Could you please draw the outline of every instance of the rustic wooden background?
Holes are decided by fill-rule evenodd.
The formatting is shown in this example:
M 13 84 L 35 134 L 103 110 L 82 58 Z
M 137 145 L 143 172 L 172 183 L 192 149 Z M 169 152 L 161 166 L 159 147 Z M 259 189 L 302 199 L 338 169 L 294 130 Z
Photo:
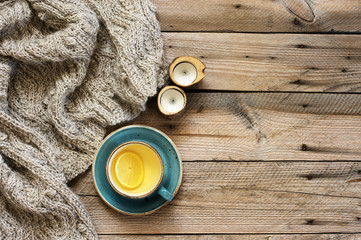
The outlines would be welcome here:
M 157 8 L 164 39 L 167 61 L 171 62 L 177 56 L 188 55 L 200 58 L 207 66 L 205 79 L 199 84 L 186 91 L 189 99 L 186 113 L 179 119 L 169 120 L 161 116 L 153 98 L 148 105 L 148 110 L 132 123 L 145 124 L 159 129 L 169 135 L 179 147 L 184 167 L 184 180 L 179 193 L 169 205 L 152 215 L 140 217 L 125 216 L 110 209 L 98 196 L 93 186 L 90 171 L 71 183 L 71 187 L 80 197 L 91 216 L 101 239 L 259 239 L 361 239 L 361 9 L 361 0 L 351 0 L 152 0 Z

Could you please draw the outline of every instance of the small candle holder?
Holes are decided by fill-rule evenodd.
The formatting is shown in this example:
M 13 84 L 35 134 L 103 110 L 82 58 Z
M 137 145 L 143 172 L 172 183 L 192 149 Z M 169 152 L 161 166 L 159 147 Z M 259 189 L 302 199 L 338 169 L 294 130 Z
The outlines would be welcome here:
M 172 117 L 178 115 L 179 115 L 184 111 L 186 104 L 187 101 L 185 92 L 183 90 L 176 86 L 168 86 L 166 87 L 165 87 L 159 92 L 158 97 L 158 107 L 161 113 L 166 116 L 168 117 Z
M 197 83 L 203 79 L 205 75 L 204 76 L 204 71 L 206 67 L 199 59 L 193 57 L 187 56 L 177 57 L 170 65 L 169 68 L 169 75 L 172 81 L 177 85 L 183 87 L 188 87 Z

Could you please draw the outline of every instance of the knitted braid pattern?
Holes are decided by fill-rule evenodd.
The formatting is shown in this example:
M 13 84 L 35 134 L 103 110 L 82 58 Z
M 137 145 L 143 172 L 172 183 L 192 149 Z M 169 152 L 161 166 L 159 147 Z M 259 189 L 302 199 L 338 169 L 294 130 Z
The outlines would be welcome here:
M 130 120 L 144 110 L 148 97 L 156 94 L 157 88 L 163 85 L 166 72 L 163 55 L 163 46 L 154 6 L 147 0 L 9 0 L 0 2 L 0 239 L 93 239 L 98 237 L 86 211 L 76 195 L 66 186 L 67 182 L 86 170 L 90 166 L 94 153 L 103 137 L 107 126 Z

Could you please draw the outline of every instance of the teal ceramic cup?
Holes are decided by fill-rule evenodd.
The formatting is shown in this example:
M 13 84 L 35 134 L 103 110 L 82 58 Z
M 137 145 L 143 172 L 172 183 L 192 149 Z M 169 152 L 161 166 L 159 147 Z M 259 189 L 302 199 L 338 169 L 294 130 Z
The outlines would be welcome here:
M 92 170 L 93 179 L 95 188 L 103 201 L 108 205 L 115 210 L 128 215 L 143 215 L 152 213 L 158 210 L 170 202 L 177 193 L 181 184 L 183 171 L 182 166 L 182 162 L 178 151 L 172 140 L 164 133 L 154 128 L 141 125 L 131 125 L 119 129 L 113 132 L 106 137 L 100 145 L 95 155 Z M 141 142 L 150 146 L 158 153 L 163 165 L 163 173 L 159 185 L 152 191 L 143 196 L 136 198 L 127 197 L 116 191 L 108 180 L 107 175 L 107 162 L 113 152 L 121 145 L 132 141 Z

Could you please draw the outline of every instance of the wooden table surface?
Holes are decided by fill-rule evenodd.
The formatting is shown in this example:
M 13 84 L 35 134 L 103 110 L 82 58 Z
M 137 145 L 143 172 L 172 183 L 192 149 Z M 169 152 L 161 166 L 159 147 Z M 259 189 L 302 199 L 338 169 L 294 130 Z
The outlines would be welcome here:
M 184 176 L 180 191 L 170 204 L 152 215 L 139 217 L 125 216 L 109 208 L 98 196 L 93 185 L 90 170 L 70 184 L 88 210 L 101 239 L 269 239 L 361 239 L 361 28 L 361 0 L 283 0 L 152 0 L 157 8 L 163 34 L 167 61 L 171 62 L 177 56 L 188 55 L 200 58 L 207 66 L 205 79 L 196 86 L 186 90 L 189 100 L 185 114 L 178 119 L 168 120 L 158 112 L 155 99 L 150 99 L 147 111 L 131 123 L 148 125 L 159 129 L 169 135 L 177 145 L 183 160 Z

